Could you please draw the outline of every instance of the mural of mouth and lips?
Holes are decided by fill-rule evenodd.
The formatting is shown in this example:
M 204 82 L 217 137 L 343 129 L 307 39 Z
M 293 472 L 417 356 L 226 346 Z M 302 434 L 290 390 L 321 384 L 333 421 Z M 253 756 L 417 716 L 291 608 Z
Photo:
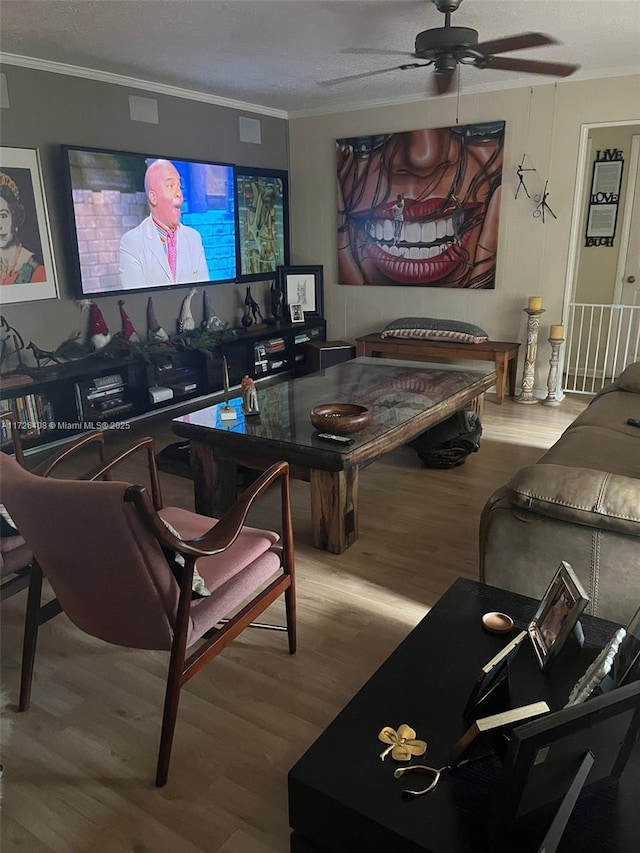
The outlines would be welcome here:
M 345 284 L 421 285 L 467 288 L 490 288 L 494 285 L 504 133 L 504 121 L 338 140 L 338 190 L 339 196 L 338 237 L 339 282 Z M 394 230 L 394 205 L 399 194 L 404 198 L 403 222 L 398 236 Z

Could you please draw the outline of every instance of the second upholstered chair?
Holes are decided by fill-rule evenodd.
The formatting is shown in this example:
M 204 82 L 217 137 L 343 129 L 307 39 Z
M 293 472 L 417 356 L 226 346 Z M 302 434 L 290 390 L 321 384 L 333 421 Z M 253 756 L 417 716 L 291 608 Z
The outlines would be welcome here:
M 37 559 L 31 579 L 26 621 L 21 710 L 28 708 L 35 651 L 43 574 L 47 578 L 62 609 L 79 629 L 108 642 L 128 647 L 170 651 L 156 783 L 159 787 L 166 783 L 181 687 L 282 594 L 285 600 L 289 653 L 295 652 L 296 638 L 293 543 L 288 463 L 277 463 L 262 474 L 219 521 L 176 507 L 163 507 L 152 439 L 144 439 L 115 458 L 97 467 L 82 480 L 66 481 L 35 476 L 7 456 L 1 459 L 4 502 Z M 280 531 L 270 531 L 244 525 L 251 506 L 278 480 L 280 485 Z M 150 475 L 150 488 L 106 479 L 116 465 L 138 452 L 146 452 Z M 193 598 L 194 570 L 201 577 L 209 596 Z

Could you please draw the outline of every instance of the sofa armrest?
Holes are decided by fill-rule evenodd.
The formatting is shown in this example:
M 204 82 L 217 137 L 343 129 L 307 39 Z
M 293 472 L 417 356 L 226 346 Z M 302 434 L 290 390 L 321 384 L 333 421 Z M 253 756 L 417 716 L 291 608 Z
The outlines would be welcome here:
M 547 464 L 537 464 L 519 470 L 506 486 L 506 496 L 514 507 L 549 516 L 564 521 L 633 535 L 640 536 L 640 480 L 587 468 L 581 468 Z

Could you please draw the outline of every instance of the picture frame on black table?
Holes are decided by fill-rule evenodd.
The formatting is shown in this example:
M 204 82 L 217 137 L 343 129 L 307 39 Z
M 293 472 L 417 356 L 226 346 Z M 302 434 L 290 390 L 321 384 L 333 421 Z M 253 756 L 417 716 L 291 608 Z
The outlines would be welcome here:
M 488 663 L 484 665 L 472 690 L 462 716 L 469 719 L 484 715 L 488 706 L 492 707 L 501 693 L 508 703 L 509 683 L 509 668 L 527 635 L 527 631 L 522 631 L 493 657 Z
M 558 809 L 539 850 L 553 853 L 561 838 L 574 805 L 581 792 L 594 791 L 620 778 L 632 751 L 640 725 L 640 682 L 636 681 L 581 704 L 566 708 L 518 726 L 510 733 L 509 744 L 504 757 L 502 781 L 494 801 L 493 828 L 498 837 L 529 815 L 553 807 Z
M 551 581 L 532 620 L 527 629 L 540 667 L 543 671 L 558 654 L 575 628 L 580 616 L 590 600 L 570 565 L 563 561 Z

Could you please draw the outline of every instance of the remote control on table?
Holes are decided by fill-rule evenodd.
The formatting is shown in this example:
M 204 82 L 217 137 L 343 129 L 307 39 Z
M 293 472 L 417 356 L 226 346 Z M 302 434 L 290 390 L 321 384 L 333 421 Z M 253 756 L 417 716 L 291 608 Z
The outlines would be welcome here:
M 320 439 L 334 441 L 341 444 L 351 444 L 355 440 L 347 436 L 342 436 L 333 434 L 325 433 L 318 433 L 316 437 Z
M 630 418 L 627 420 L 627 424 L 638 427 L 640 427 L 640 418 Z

